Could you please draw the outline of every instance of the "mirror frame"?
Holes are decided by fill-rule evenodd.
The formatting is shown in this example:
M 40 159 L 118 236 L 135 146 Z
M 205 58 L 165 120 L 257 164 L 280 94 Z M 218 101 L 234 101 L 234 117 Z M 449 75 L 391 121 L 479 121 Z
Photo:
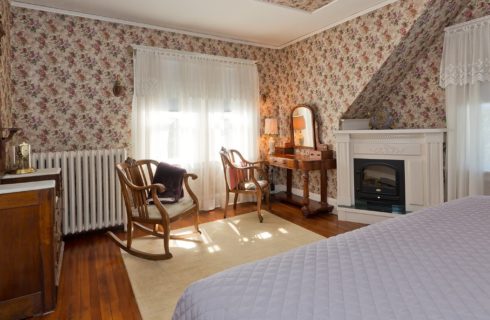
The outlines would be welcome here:
M 315 114 L 314 109 L 309 105 L 305 104 L 301 104 L 296 106 L 291 110 L 290 119 L 290 127 L 291 139 L 291 143 L 294 148 L 303 149 L 311 149 L 316 150 L 318 146 L 317 136 L 317 132 L 315 118 Z M 296 109 L 301 108 L 301 107 L 309 109 L 311 113 L 312 126 L 313 136 L 313 141 L 314 145 L 313 147 L 307 146 L 301 146 L 295 145 L 294 136 L 293 119 L 293 115 Z

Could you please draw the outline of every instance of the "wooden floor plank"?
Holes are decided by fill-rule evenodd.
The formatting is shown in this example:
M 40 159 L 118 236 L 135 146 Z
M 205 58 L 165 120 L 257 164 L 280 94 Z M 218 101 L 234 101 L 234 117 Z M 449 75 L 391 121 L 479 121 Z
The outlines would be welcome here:
M 76 236 L 71 236 L 65 239 L 65 250 L 58 296 L 58 304 L 54 313 L 41 317 L 43 319 L 89 319 L 94 320 L 131 319 L 140 320 L 141 318 L 126 270 L 118 247 L 102 232 L 93 232 Z M 359 224 L 338 221 L 336 215 L 322 214 L 308 218 L 304 217 L 298 208 L 273 201 L 272 213 L 323 236 L 328 237 L 349 231 L 364 226 Z M 238 204 L 236 211 L 230 206 L 228 210 L 228 218 L 256 210 L 254 203 Z M 201 223 L 223 219 L 223 210 L 217 209 L 207 212 L 203 212 L 200 217 Z M 191 218 L 178 221 L 172 224 L 172 230 L 193 225 Z M 117 235 L 124 239 L 126 234 L 120 230 Z
M 97 251 L 98 255 L 95 264 L 96 268 L 97 286 L 99 293 L 99 300 L 102 319 L 119 319 L 113 317 L 111 307 L 112 307 L 111 302 L 114 300 L 119 299 L 119 295 L 111 296 L 110 283 L 111 280 L 107 278 L 107 273 L 112 271 L 108 257 L 108 253 L 111 249 L 107 247 L 107 242 L 102 239 L 100 235 L 96 235 L 94 243 L 98 246 Z
M 96 250 L 89 250 L 87 263 L 88 265 L 89 276 L 88 281 L 88 285 L 91 289 L 90 290 L 90 312 L 92 320 L 99 319 L 103 319 L 102 316 L 100 302 L 100 294 L 98 288 L 98 283 L 96 275 L 95 277 L 96 271 L 96 264 L 97 254 Z
M 91 286 L 87 285 L 80 285 L 80 306 L 78 319 L 83 320 L 92 320 L 91 307 L 91 294 L 98 295 L 93 291 Z M 89 260 L 89 254 L 90 256 L 91 247 L 84 244 L 80 248 L 78 257 L 79 261 L 77 261 L 78 266 L 79 270 L 79 274 L 80 284 L 87 283 L 90 281 L 90 272 L 89 274 L 90 263 L 85 263 L 82 261 Z

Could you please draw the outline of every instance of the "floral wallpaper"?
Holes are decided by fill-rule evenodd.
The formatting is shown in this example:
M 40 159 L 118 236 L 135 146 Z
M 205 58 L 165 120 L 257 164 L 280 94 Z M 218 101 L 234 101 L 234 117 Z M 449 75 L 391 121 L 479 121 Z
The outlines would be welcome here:
M 257 0 L 259 1 L 276 4 L 298 9 L 310 12 L 312 12 L 325 6 L 330 3 L 334 1 L 335 0 Z
M 10 67 L 10 57 L 11 53 L 10 40 L 10 5 L 8 0 L 0 0 L 0 34 L 1 38 L 0 43 L 0 127 L 7 128 L 12 126 L 11 115 L 11 90 Z
M 12 46 L 13 120 L 15 125 L 24 128 L 24 135 L 32 143 L 34 151 L 52 151 L 100 148 L 130 147 L 130 114 L 132 95 L 132 57 L 130 45 L 137 44 L 257 60 L 260 74 L 260 91 L 268 98 L 262 103 L 261 117 L 278 117 L 281 142 L 289 139 L 289 112 L 296 104 L 307 103 L 315 107 L 321 142 L 335 148 L 333 131 L 337 129 L 339 119 L 344 115 L 364 115 L 380 106 L 391 108 L 396 117 L 398 127 L 444 127 L 444 96 L 437 83 L 443 27 L 457 20 L 471 19 L 488 11 L 488 0 L 400 0 L 368 14 L 352 20 L 280 50 L 261 48 L 124 25 L 19 8 L 12 8 Z M 126 88 L 122 97 L 113 97 L 112 85 L 118 75 Z M 328 197 L 336 198 L 336 173 L 329 172 Z M 313 173 L 310 180 L 310 192 L 319 193 L 320 178 L 318 173 Z M 275 184 L 285 184 L 285 172 L 276 169 Z M 295 172 L 293 187 L 302 188 L 301 173 Z M 260 142 L 262 156 L 267 152 L 267 137 Z
M 395 126 L 402 128 L 440 128 L 446 126 L 445 119 L 445 96 L 444 91 L 439 85 L 439 72 L 443 48 L 443 41 L 444 35 L 442 31 L 436 35 L 432 44 L 425 47 L 410 70 L 400 82 L 392 89 L 391 93 L 381 105 L 392 110 L 395 120 Z M 451 25 L 490 15 L 490 1 L 486 0 L 470 0 L 454 19 L 446 25 Z
M 377 110 L 381 110 L 380 106 L 388 100 L 387 95 L 388 97 L 394 88 L 407 74 L 415 63 L 419 60 L 419 56 L 424 54 L 425 48 L 429 48 L 436 38 L 439 38 L 444 32 L 444 27 L 450 24 L 467 3 L 467 0 L 432 0 L 426 2 L 424 6 L 426 8 L 423 13 L 406 33 L 404 39 L 392 52 L 389 57 L 349 108 L 344 116 L 347 118 L 365 118 L 369 117 L 369 112 L 373 113 Z M 423 97 L 426 93 L 418 93 Z
M 161 31 L 15 7 L 12 10 L 13 21 L 12 30 L 12 77 L 14 93 L 13 117 L 16 126 L 24 128 L 23 137 L 31 143 L 34 152 L 130 147 L 130 118 L 133 88 L 132 44 L 137 44 L 255 60 L 259 62 L 260 81 L 263 89 L 269 91 L 275 90 L 267 85 L 274 76 L 275 64 L 272 59 L 273 50 Z M 116 77 L 120 77 L 125 90 L 122 96 L 116 98 L 112 93 L 112 88 Z

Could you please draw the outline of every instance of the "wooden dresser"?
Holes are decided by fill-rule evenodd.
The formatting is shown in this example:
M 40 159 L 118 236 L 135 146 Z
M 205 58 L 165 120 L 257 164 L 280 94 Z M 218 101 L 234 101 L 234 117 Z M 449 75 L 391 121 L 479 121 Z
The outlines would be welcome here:
M 329 205 L 327 199 L 327 169 L 336 169 L 336 160 L 333 158 L 331 150 L 307 150 L 305 154 L 281 154 L 277 153 L 269 156 L 268 161 L 269 166 L 277 167 L 287 169 L 287 189 L 285 193 L 280 193 L 276 194 L 276 198 L 289 203 L 300 206 L 302 213 L 306 216 L 322 212 L 330 213 L 334 207 Z M 309 199 L 309 171 L 320 170 L 320 189 L 321 201 L 319 202 Z M 299 170 L 302 172 L 303 184 L 303 197 L 298 197 L 292 193 L 292 170 Z
M 60 168 L 52 168 L 48 169 L 37 169 L 34 173 L 24 174 L 7 174 L 2 177 L 0 181 L 0 184 L 8 184 L 39 181 L 54 180 L 55 182 L 55 218 L 54 235 L 56 247 L 55 246 L 56 259 L 55 263 L 56 271 L 56 283 L 58 286 L 61 269 L 61 262 L 64 242 L 62 240 L 62 223 L 64 215 L 64 195 L 62 175 Z
M 0 258 L 0 319 L 20 319 L 49 312 L 55 309 L 59 273 L 61 268 L 63 245 L 61 238 L 61 229 L 63 210 L 61 174 L 57 168 L 31 175 L 13 176 L 7 175 L 2 178 L 0 188 L 0 240 L 3 248 Z M 15 183 L 17 179 L 32 179 L 34 182 Z

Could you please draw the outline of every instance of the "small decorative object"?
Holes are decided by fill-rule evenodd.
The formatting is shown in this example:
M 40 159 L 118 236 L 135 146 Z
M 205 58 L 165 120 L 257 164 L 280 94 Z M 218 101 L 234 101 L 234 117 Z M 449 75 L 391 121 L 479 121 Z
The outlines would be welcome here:
M 267 93 L 263 93 L 260 95 L 261 103 L 263 103 L 267 102 L 268 96 L 268 94 Z
M 32 168 L 31 163 L 31 149 L 30 145 L 25 142 L 22 143 L 13 147 L 14 149 L 14 163 L 17 169 L 16 170 L 16 174 L 22 174 L 31 173 L 35 171 L 36 170 Z
M 372 115 L 370 122 L 372 128 L 375 129 L 392 129 L 393 127 L 393 123 L 394 119 L 389 110 L 390 109 L 383 108 L 378 110 Z
M 277 119 L 271 118 L 266 118 L 265 121 L 265 129 L 264 133 L 269 136 L 269 154 L 274 154 L 275 150 L 275 140 L 274 136 L 278 134 L 278 124 Z
M 0 178 L 5 173 L 7 164 L 6 147 L 8 141 L 12 139 L 13 135 L 21 129 L 17 128 L 0 128 L 1 135 L 0 136 Z
M 113 92 L 114 96 L 118 97 L 121 96 L 124 90 L 124 88 L 121 82 L 119 74 L 116 78 L 115 83 L 114 81 Z
M 340 130 L 369 130 L 370 128 L 370 119 L 340 119 L 340 127 L 339 125 Z

